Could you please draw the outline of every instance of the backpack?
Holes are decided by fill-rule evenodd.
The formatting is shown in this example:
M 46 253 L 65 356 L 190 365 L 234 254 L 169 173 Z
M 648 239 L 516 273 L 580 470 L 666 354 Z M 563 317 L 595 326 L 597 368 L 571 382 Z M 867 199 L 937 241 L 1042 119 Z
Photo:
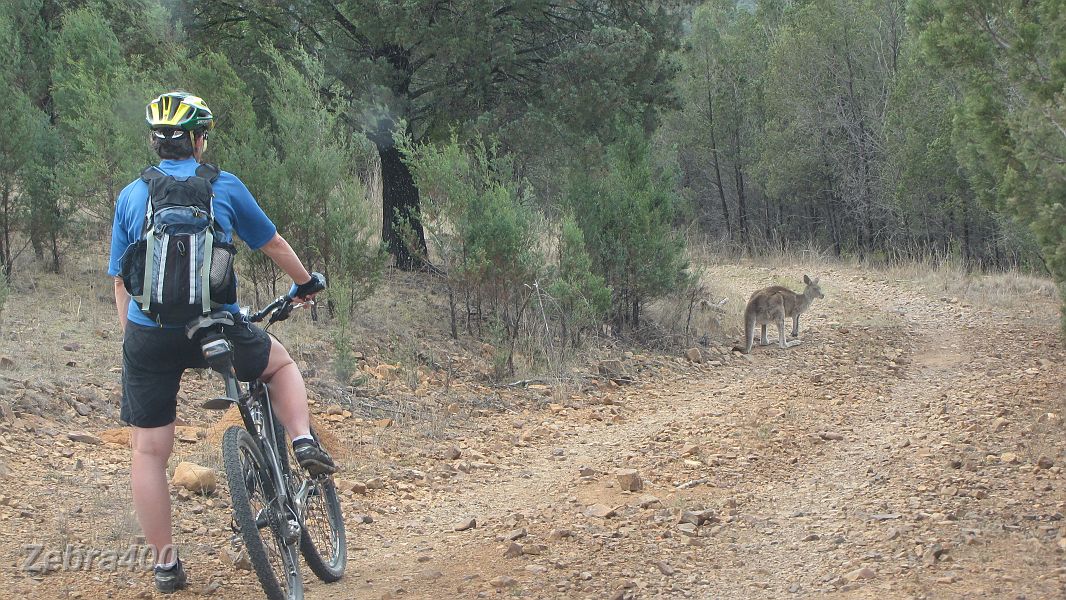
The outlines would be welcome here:
M 140 178 L 147 183 L 149 192 L 141 238 L 127 248 L 121 259 L 121 274 L 126 290 L 148 317 L 163 325 L 182 325 L 225 304 L 236 303 L 236 281 L 233 271 L 233 262 L 236 252 L 235 245 L 221 241 L 225 234 L 214 218 L 212 185 L 221 172 L 214 165 L 200 164 L 193 177 L 178 179 L 153 166 L 142 171 Z

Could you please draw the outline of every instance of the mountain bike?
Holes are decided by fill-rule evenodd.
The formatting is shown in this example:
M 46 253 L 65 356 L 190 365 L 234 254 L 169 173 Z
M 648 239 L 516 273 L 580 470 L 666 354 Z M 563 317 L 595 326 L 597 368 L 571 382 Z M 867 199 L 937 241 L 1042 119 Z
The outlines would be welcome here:
M 244 384 L 237 381 L 232 364 L 233 347 L 225 336 L 225 329 L 241 316 L 222 310 L 199 318 L 187 327 L 189 337 L 201 336 L 201 349 L 211 368 L 223 376 L 227 396 L 203 402 L 203 408 L 224 410 L 234 405 L 238 407 L 244 426 L 232 426 L 224 432 L 222 447 L 223 460 L 230 490 L 233 515 L 231 526 L 235 550 L 242 545 L 269 600 L 299 600 L 303 598 L 303 584 L 297 552 L 301 553 L 313 573 L 324 582 L 335 582 L 343 576 L 347 558 L 344 523 L 336 489 L 331 475 L 309 476 L 298 464 L 284 430 L 272 409 L 269 386 L 257 380 Z M 254 324 L 268 318 L 267 329 L 274 323 L 287 319 L 293 310 L 303 305 L 289 296 L 281 296 L 260 311 L 245 317 Z M 311 435 L 319 442 L 318 436 L 312 428 Z

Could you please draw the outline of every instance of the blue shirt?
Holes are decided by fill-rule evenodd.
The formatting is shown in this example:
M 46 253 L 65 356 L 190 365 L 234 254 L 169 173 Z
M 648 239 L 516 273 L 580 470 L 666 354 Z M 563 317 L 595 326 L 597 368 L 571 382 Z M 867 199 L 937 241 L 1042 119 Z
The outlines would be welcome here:
M 273 239 L 277 231 L 275 226 L 260 207 L 243 182 L 231 173 L 222 171 L 213 185 L 213 208 L 214 216 L 223 233 L 223 241 L 232 242 L 234 234 L 242 240 L 254 251 Z M 108 274 L 116 278 L 120 273 L 120 260 L 127 247 L 139 240 L 143 230 L 148 194 L 148 184 L 139 178 L 123 188 L 117 199 L 113 227 Z M 180 160 L 164 160 L 157 166 L 166 174 L 182 179 L 194 176 L 198 163 L 194 158 Z M 128 311 L 128 321 L 147 326 L 158 325 L 144 314 L 137 303 L 131 300 Z M 238 312 L 237 304 L 225 306 L 232 312 Z

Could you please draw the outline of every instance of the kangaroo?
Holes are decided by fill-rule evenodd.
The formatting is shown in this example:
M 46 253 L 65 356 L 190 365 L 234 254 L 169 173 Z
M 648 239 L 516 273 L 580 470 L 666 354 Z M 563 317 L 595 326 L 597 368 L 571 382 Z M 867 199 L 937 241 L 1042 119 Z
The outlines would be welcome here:
M 745 334 L 745 347 L 741 350 L 746 354 L 750 352 L 754 342 L 756 325 L 761 325 L 761 345 L 768 345 L 767 334 L 767 324 L 773 322 L 777 323 L 779 335 L 779 344 L 782 349 L 798 345 L 800 340 L 785 341 L 785 317 L 791 317 L 793 322 L 791 336 L 798 337 L 799 331 L 799 317 L 810 306 L 814 299 L 824 298 L 818 278 L 812 279 L 805 274 L 803 280 L 806 286 L 802 294 L 798 294 L 787 288 L 780 286 L 772 286 L 755 292 L 747 303 L 744 314 Z

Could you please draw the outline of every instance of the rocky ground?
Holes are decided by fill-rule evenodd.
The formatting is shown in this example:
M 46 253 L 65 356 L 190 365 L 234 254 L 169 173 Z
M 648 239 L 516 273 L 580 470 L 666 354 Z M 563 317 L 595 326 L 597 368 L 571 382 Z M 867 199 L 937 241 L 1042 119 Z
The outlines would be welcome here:
M 308 598 L 787 598 L 791 597 L 922 598 L 1061 598 L 1066 596 L 1066 426 L 1066 358 L 1053 299 L 1046 294 L 956 296 L 898 277 L 838 267 L 820 272 L 826 295 L 801 322 L 802 344 L 795 348 L 759 347 L 747 358 L 713 345 L 688 358 L 619 351 L 613 361 L 588 366 L 585 379 L 504 387 L 485 382 L 481 357 L 442 341 L 405 368 L 368 349 L 359 359 L 365 382 L 348 388 L 310 377 L 317 422 L 330 433 L 346 470 L 338 478 L 347 520 L 349 564 L 344 580 L 322 585 L 306 570 Z M 7 598 L 153 598 L 147 572 L 127 569 L 25 569 L 27 544 L 121 549 L 137 541 L 137 527 L 129 510 L 128 447 L 114 420 L 118 342 L 110 336 L 103 316 L 59 332 L 41 321 L 7 316 L 0 376 L 0 587 Z M 257 597 L 257 581 L 228 560 L 229 512 L 224 480 L 207 496 L 174 486 L 175 523 L 193 584 L 182 596 Z M 218 423 L 187 399 L 209 396 L 218 384 L 206 375 L 189 376 L 177 461 L 218 468 Z M 770 268 L 712 268 L 715 281 L 748 292 L 773 280 Z M 313 372 L 317 341 L 297 338 L 300 360 Z M 51 338 L 21 347 L 35 332 L 47 331 Z

